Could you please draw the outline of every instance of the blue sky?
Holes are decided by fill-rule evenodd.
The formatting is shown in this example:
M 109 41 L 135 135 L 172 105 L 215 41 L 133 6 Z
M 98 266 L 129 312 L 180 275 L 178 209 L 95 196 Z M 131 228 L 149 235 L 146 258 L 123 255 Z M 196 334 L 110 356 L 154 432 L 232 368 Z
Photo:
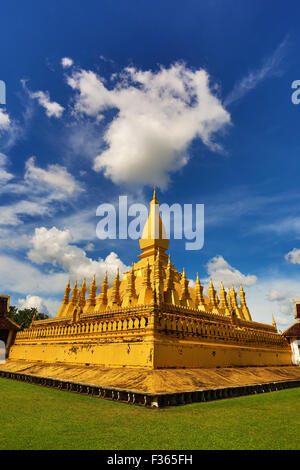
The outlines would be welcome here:
M 51 314 L 55 314 L 67 280 L 97 272 L 99 283 L 106 267 L 112 275 L 118 265 L 122 270 L 137 258 L 138 248 L 136 240 L 97 240 L 95 233 L 97 221 L 96 207 L 103 202 L 115 203 L 120 195 L 127 194 L 131 202 L 146 202 L 151 199 L 153 183 L 157 182 L 159 202 L 205 203 L 205 241 L 203 249 L 197 252 L 184 250 L 184 242 L 171 240 L 170 247 L 171 258 L 179 270 L 184 266 L 191 281 L 198 271 L 204 285 L 212 275 L 218 289 L 220 278 L 228 285 L 244 283 L 250 309 L 255 320 L 270 322 L 272 312 L 282 330 L 293 322 L 293 300 L 300 297 L 299 135 L 300 107 L 291 103 L 292 82 L 300 78 L 299 35 L 298 19 L 300 7 L 297 2 L 245 1 L 124 1 L 73 1 L 29 2 L 13 1 L 1 7 L 1 79 L 7 84 L 6 106 L 0 106 L 0 255 L 1 291 L 12 296 L 12 303 L 21 306 L 36 304 Z

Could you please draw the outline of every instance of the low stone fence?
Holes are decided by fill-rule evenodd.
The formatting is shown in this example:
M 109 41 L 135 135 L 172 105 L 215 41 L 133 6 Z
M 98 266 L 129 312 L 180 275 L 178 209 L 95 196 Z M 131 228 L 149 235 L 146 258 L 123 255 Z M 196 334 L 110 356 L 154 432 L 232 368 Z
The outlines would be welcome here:
M 271 392 L 291 388 L 300 387 L 300 380 L 287 380 L 248 385 L 219 388 L 206 389 L 173 393 L 159 393 L 157 394 L 140 391 L 98 386 L 100 385 L 77 382 L 55 378 L 39 376 L 30 374 L 0 370 L 0 378 L 5 378 L 12 379 L 43 386 L 55 388 L 61 390 L 84 394 L 100 398 L 118 401 L 125 403 L 145 406 L 153 409 L 157 408 L 187 404 L 199 402 L 206 402 L 214 400 L 230 398 L 248 395 Z

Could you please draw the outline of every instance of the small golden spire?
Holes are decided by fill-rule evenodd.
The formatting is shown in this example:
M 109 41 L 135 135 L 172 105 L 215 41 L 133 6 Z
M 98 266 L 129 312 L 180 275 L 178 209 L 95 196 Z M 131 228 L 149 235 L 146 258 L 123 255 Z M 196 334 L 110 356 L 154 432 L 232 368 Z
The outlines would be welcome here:
M 77 280 L 76 280 L 73 287 L 72 292 L 71 298 L 70 302 L 75 305 L 77 302 L 78 289 L 77 286 Z
M 70 287 L 70 280 L 69 280 L 66 286 L 64 295 L 63 302 L 65 305 L 69 303 L 69 295 L 71 290 Z
M 153 196 L 152 201 L 153 202 L 157 204 L 159 204 L 159 203 L 156 197 L 156 185 L 154 184 Z
M 97 287 L 95 281 L 95 274 L 94 274 L 89 290 L 89 296 L 87 300 L 85 309 L 87 312 L 91 310 L 96 304 L 96 295 Z
M 195 307 L 201 310 L 205 310 L 205 301 L 203 295 L 203 286 L 202 286 L 200 281 L 198 271 L 197 274 L 195 285 Z
M 182 304 L 185 305 L 190 298 L 189 289 L 188 287 L 189 283 L 188 279 L 186 278 L 185 269 L 183 268 L 181 280 L 180 282 L 181 286 L 181 292 L 180 299 Z
M 220 287 L 220 305 L 219 303 L 220 312 L 224 315 L 230 315 L 229 306 L 229 304 L 227 298 L 227 292 L 226 292 L 222 281 L 221 280 Z
M 272 313 L 272 324 L 276 329 L 277 331 L 277 327 L 274 316 Z
M 112 303 L 117 305 L 119 306 L 121 305 L 120 290 L 120 289 L 119 268 L 118 266 L 116 274 L 115 279 L 113 282 L 112 293 Z
M 218 313 L 218 306 L 219 302 L 218 298 L 217 293 L 213 285 L 212 278 L 210 278 L 210 282 L 208 290 L 209 298 L 209 302 L 212 314 L 213 313 Z

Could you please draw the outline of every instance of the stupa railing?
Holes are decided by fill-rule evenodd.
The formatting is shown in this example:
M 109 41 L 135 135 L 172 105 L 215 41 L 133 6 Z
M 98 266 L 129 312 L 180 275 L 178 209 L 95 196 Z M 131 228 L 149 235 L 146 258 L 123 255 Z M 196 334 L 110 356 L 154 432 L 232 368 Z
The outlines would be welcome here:
M 250 329 L 240 328 L 236 325 L 230 322 L 226 322 L 212 321 L 208 322 L 204 319 L 180 315 L 176 315 L 164 312 L 159 315 L 158 322 L 158 329 L 164 334 L 176 335 L 180 338 L 191 337 L 201 337 L 201 340 L 219 342 L 227 342 L 255 346 L 263 345 L 271 347 L 277 347 L 288 348 L 288 343 L 283 337 L 274 331 L 266 331 L 255 329 Z
M 204 341 L 250 345 L 261 345 L 288 348 L 287 341 L 273 329 L 269 331 L 255 328 L 241 328 L 239 324 L 232 322 L 230 317 L 208 314 L 204 315 L 191 313 L 191 309 L 177 308 L 166 304 L 162 305 L 153 304 L 146 306 L 129 307 L 125 309 L 115 309 L 100 316 L 96 314 L 81 316 L 79 321 L 74 323 L 71 318 L 59 323 L 38 325 L 18 333 L 15 342 L 16 344 L 33 340 L 42 341 L 46 339 L 51 341 L 60 340 L 64 338 L 69 341 L 79 341 L 93 339 L 117 338 L 129 334 L 140 335 L 152 331 L 161 334 L 175 334 L 180 338 L 192 338 Z M 245 322 L 251 325 L 252 322 Z

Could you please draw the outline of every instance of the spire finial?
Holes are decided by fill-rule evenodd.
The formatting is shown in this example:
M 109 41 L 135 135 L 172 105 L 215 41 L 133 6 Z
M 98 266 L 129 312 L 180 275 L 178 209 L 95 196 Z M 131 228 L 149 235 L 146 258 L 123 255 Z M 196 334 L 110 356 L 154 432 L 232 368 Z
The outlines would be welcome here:
M 154 183 L 153 196 L 152 203 L 153 201 L 156 205 L 157 204 L 159 203 L 156 197 L 156 186 Z

